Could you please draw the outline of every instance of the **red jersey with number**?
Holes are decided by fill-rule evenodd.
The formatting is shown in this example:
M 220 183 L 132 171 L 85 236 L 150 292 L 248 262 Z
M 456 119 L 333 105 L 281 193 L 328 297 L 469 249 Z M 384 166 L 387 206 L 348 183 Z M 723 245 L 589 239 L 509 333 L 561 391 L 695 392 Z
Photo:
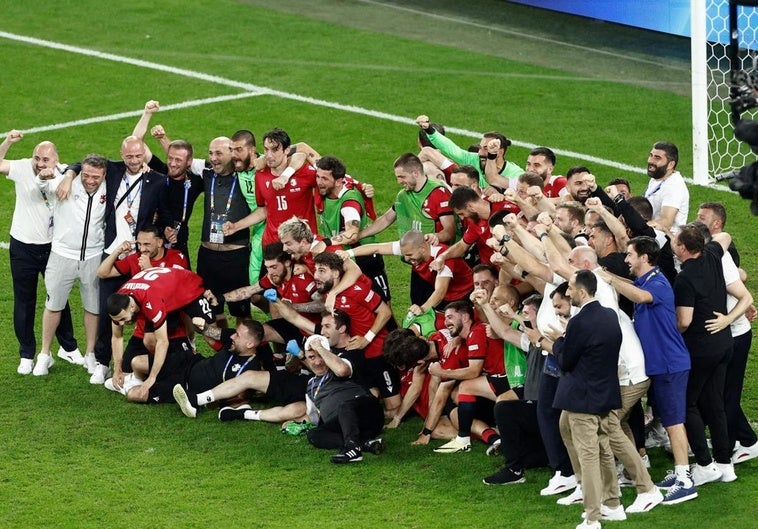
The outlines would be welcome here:
M 176 249 L 166 249 L 163 257 L 155 260 L 150 260 L 151 267 L 176 268 L 189 270 L 189 263 L 185 255 Z M 133 253 L 125 258 L 115 262 L 114 266 L 119 273 L 131 277 L 141 272 L 141 268 L 139 264 L 140 253 Z M 187 336 L 186 329 L 183 325 L 168 328 L 168 335 L 169 339 L 179 338 Z M 145 318 L 140 314 L 135 323 L 134 337 L 143 338 L 145 331 Z
M 336 296 L 335 307 L 344 311 L 350 316 L 351 322 L 349 332 L 350 336 L 364 336 L 372 327 L 377 316 L 376 311 L 382 303 L 382 299 L 372 288 L 372 280 L 362 274 L 357 281 L 343 292 Z M 383 327 L 376 335 L 372 342 L 364 349 L 365 358 L 374 358 L 382 355 L 383 342 L 388 331 Z
M 169 314 L 178 310 L 202 296 L 205 290 L 200 276 L 191 271 L 177 268 L 149 268 L 138 273 L 123 285 L 117 292 L 133 297 L 139 306 L 140 312 L 156 329 L 162 325 Z
M 316 171 L 310 164 L 305 164 L 290 177 L 285 188 L 280 190 L 273 189 L 272 181 L 276 178 L 268 167 L 255 173 L 255 190 L 257 205 L 261 207 L 265 206 L 267 210 L 266 224 L 262 242 L 263 246 L 279 241 L 277 227 L 294 216 L 303 219 L 310 227 L 313 233 L 317 233 L 318 227 L 316 218 L 314 194 L 316 187 Z
M 463 220 L 464 232 L 462 238 L 465 243 L 469 245 L 476 243 L 477 248 L 481 263 L 486 264 L 490 264 L 494 250 L 486 244 L 487 240 L 492 237 L 489 224 L 489 219 L 480 219 L 476 222 L 471 219 L 467 218 Z M 490 202 L 485 198 L 484 200 L 490 204 L 490 216 L 497 211 L 506 210 L 510 213 L 518 214 L 520 210 L 518 206 L 509 201 L 505 200 L 498 202 Z
M 475 323 L 472 327 L 466 339 L 466 347 L 469 360 L 483 360 L 482 375 L 487 374 L 505 374 L 504 359 L 504 345 L 502 339 L 491 339 L 486 336 L 486 325 L 483 323 Z

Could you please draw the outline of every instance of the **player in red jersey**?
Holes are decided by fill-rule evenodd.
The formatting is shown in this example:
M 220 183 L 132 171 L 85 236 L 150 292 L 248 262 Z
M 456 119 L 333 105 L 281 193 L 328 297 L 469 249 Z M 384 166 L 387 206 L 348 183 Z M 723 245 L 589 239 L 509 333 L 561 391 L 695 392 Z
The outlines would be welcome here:
M 394 324 L 391 309 L 372 288 L 372 281 L 366 276 L 362 275 L 358 280 L 336 296 L 334 307 L 340 309 L 349 314 L 351 321 L 349 332 L 351 336 L 347 349 L 363 349 L 366 358 L 367 378 L 372 388 L 378 388 L 385 405 L 385 413 L 391 417 L 401 401 L 399 393 L 400 388 L 397 370 L 386 364 L 382 355 L 383 341 L 388 332 L 387 324 Z M 324 252 L 314 257 L 315 267 L 314 277 L 318 291 L 323 295 L 328 295 L 344 274 L 344 262 L 336 253 Z
M 115 293 L 108 297 L 106 311 L 112 319 L 112 343 L 114 362 L 113 386 L 119 389 L 124 383 L 123 358 L 123 326 L 128 323 L 135 323 L 138 317 L 145 318 L 145 331 L 155 333 L 155 349 L 148 375 L 143 384 L 132 389 L 128 395 L 128 399 L 140 402 L 147 402 L 150 396 L 150 390 L 161 373 L 169 351 L 169 318 L 177 318 L 180 310 L 192 318 L 200 318 L 209 324 L 215 321 L 211 308 L 211 302 L 206 298 L 202 278 L 193 272 L 177 268 L 157 268 L 144 269 L 130 279 Z
M 403 260 L 412 266 L 412 272 L 426 284 L 431 294 L 424 299 L 411 292 L 412 305 L 408 309 L 408 319 L 425 314 L 435 310 L 442 324 L 441 313 L 447 303 L 458 300 L 467 299 L 473 288 L 472 271 L 461 257 L 451 259 L 439 271 L 430 269 L 431 264 L 437 256 L 448 249 L 445 245 L 430 245 L 420 231 L 409 231 L 398 241 L 363 245 L 349 250 L 345 254 L 351 257 L 375 254 L 402 256 Z M 427 335 L 435 329 L 422 329 L 422 334 Z

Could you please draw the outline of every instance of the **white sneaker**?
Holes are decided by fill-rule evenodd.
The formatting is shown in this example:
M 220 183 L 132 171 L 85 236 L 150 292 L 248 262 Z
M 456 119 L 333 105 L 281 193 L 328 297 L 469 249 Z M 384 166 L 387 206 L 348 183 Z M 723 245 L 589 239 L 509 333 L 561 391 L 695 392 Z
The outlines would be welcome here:
M 37 358 L 36 364 L 34 366 L 32 372 L 34 376 L 43 376 L 48 375 L 50 366 L 51 368 L 54 363 L 54 360 L 50 354 L 40 353 Z
M 57 353 L 57 357 L 75 365 L 84 365 L 84 358 L 78 348 L 72 351 L 66 351 L 63 347 L 59 347 L 59 349 Z
M 638 493 L 636 499 L 630 506 L 626 508 L 626 513 L 628 514 L 648 512 L 663 501 L 664 497 L 663 495 L 657 487 L 655 487 L 652 492 Z
M 591 523 L 586 521 L 588 520 L 584 519 L 580 524 L 576 526 L 576 529 L 601 529 L 601 525 L 599 521 L 591 522 Z
M 90 384 L 99 385 L 103 385 L 108 377 L 109 373 L 109 367 L 103 364 L 97 363 L 93 373 L 89 380 Z
M 736 448 L 732 455 L 732 464 L 738 464 L 749 460 L 758 457 L 758 442 L 757 442 L 750 446 L 744 446 L 737 442 L 736 444 Z
M 712 482 L 721 480 L 722 474 L 721 470 L 717 467 L 715 463 L 711 462 L 710 464 L 703 466 L 697 464 L 691 465 L 691 474 L 694 485 L 696 487 Z
M 650 459 L 648 454 L 644 454 L 646 455 L 641 456 L 643 463 L 643 464 L 646 469 L 650 469 L 651 467 Z
M 575 489 L 568 495 L 558 499 L 556 503 L 560 505 L 572 505 L 584 502 L 583 501 L 583 493 L 581 487 L 581 485 L 577 485 Z
M 17 368 L 17 373 L 21 375 L 29 375 L 33 370 L 34 364 L 34 360 L 27 358 L 21 358 L 19 364 Z
M 732 482 L 738 479 L 734 469 L 733 463 L 715 463 L 716 466 L 721 473 L 720 481 L 725 482 Z
M 83 367 L 85 367 L 90 375 L 94 374 L 97 363 L 94 353 L 90 352 L 84 356 L 84 360 Z
M 113 378 L 110 378 L 106 379 L 103 385 L 107 390 L 115 392 L 120 393 L 124 396 L 123 386 L 121 389 L 117 389 L 113 381 Z
M 450 453 L 469 452 L 471 449 L 471 443 L 461 439 L 457 436 L 453 440 L 433 450 L 436 453 L 445 453 L 452 454 Z
M 563 493 L 578 486 L 575 475 L 566 477 L 562 475 L 560 471 L 556 471 L 553 477 L 549 481 L 548 485 L 540 491 L 540 496 L 546 496 Z
M 125 376 L 123 386 L 122 385 L 123 394 L 126 396 L 131 389 L 141 385 L 145 382 L 133 373 L 131 373 Z
M 601 515 L 601 519 L 605 521 L 625 521 L 627 518 L 625 513 L 624 508 L 621 504 L 615 508 L 611 508 L 603 504 L 602 503 L 600 509 Z M 586 520 L 586 511 L 582 513 L 582 518 Z
M 196 418 L 197 414 L 197 408 L 192 405 L 188 396 L 186 392 L 180 384 L 176 384 L 173 389 L 173 395 L 176 402 L 179 406 L 184 415 L 190 418 Z

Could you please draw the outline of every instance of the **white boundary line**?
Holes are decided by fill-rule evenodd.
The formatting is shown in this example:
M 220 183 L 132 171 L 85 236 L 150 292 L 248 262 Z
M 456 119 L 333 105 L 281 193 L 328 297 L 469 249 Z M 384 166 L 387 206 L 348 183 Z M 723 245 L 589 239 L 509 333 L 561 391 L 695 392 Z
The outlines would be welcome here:
M 143 110 L 136 110 L 94 117 L 25 129 L 21 131 L 27 134 L 51 131 L 91 124 L 117 120 L 129 117 L 137 117 L 143 115 Z M 262 95 L 260 92 L 245 92 L 245 93 L 192 100 L 161 106 L 161 111 L 180 109 L 251 97 Z M 1 133 L 0 139 L 7 137 L 7 133 Z
M 271 95 L 277 97 L 358 114 L 394 122 L 416 126 L 415 120 L 401 116 L 350 105 L 346 105 L 273 89 L 191 70 L 89 49 L 23 35 L 0 31 L 0 37 L 37 46 L 59 50 L 91 57 L 160 71 L 244 90 L 249 94 L 262 95 Z M 632 173 L 646 174 L 646 169 L 585 154 L 554 148 L 556 154 L 583 160 Z M 479 139 L 483 133 L 455 127 L 445 127 L 451 132 Z M 533 149 L 539 145 L 512 139 L 512 144 L 527 149 Z M 708 185 L 704 187 L 730 192 L 720 186 Z M 687 179 L 691 183 L 695 184 L 691 179 Z

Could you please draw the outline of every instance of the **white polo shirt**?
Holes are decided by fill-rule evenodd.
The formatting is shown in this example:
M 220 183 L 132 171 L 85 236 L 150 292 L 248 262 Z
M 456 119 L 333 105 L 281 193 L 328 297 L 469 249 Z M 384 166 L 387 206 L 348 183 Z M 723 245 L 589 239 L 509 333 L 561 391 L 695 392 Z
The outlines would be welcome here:
M 15 239 L 26 244 L 51 244 L 53 231 L 51 224 L 53 215 L 54 199 L 47 195 L 47 202 L 37 183 L 32 158 L 18 160 L 9 160 L 10 168 L 7 178 L 15 183 L 15 189 L 16 199 L 10 231 L 10 235 Z M 55 169 L 56 177 L 60 177 L 61 173 L 65 170 L 65 166 L 58 164 Z

